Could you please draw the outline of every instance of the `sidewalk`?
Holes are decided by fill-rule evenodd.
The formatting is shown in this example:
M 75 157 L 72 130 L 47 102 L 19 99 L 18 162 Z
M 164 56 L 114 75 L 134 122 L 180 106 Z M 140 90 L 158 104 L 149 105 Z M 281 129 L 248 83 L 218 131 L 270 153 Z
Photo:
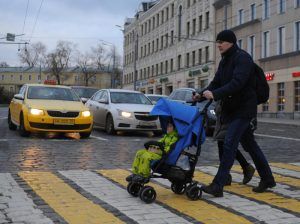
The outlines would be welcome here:
M 287 125 L 300 126 L 300 119 L 290 120 L 292 119 L 288 119 L 272 118 L 263 118 L 259 117 L 257 118 L 258 122 L 267 123 L 285 124 Z

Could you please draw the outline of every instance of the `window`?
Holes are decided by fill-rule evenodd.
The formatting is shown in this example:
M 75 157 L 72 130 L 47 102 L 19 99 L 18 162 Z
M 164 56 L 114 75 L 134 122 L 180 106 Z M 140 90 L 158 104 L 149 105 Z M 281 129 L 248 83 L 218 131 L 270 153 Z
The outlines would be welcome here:
M 154 75 L 154 65 L 152 65 L 151 68 L 151 77 L 155 76 Z
M 264 0 L 263 9 L 263 19 L 268 19 L 270 16 L 270 0 Z
M 186 53 L 186 67 L 189 67 L 190 62 L 189 64 L 190 58 L 190 54 L 188 53 Z
M 186 24 L 187 28 L 187 31 L 186 36 L 189 37 L 190 35 L 190 22 L 187 22 L 187 26 Z
M 23 78 L 22 75 L 20 75 L 20 82 Z
M 163 74 L 163 62 L 161 62 L 160 65 L 160 74 Z
M 299 112 L 300 110 L 300 81 L 296 81 L 294 82 L 295 90 L 295 95 L 294 93 L 295 97 L 295 111 Z
M 202 29 L 203 19 L 201 14 L 199 17 L 199 32 L 202 32 Z
M 181 39 L 181 33 L 182 19 L 182 6 L 179 7 L 178 23 L 178 41 L 182 40 Z
M 164 45 L 164 39 L 162 35 L 161 37 L 160 50 L 162 50 Z
M 209 27 L 209 12 L 206 12 L 206 24 L 205 28 L 208 29 Z
M 161 13 L 161 24 L 165 23 L 164 22 L 164 10 L 162 10 Z
M 298 51 L 300 50 L 300 21 L 299 21 L 295 23 L 295 36 L 294 34 L 295 40 L 295 50 Z
M 175 16 L 174 15 L 174 2 L 171 6 L 171 17 Z
M 169 8 L 167 6 L 166 11 L 166 20 L 170 19 L 169 18 Z
M 284 13 L 286 10 L 286 0 L 278 0 L 278 13 Z
M 178 55 L 177 65 L 177 69 L 180 70 L 181 68 L 181 55 Z
M 269 51 L 270 37 L 270 33 L 271 32 L 267 31 L 263 33 L 263 38 L 262 42 L 263 40 L 262 47 L 263 45 L 262 50 L 262 58 L 269 57 Z
M 157 28 L 159 25 L 159 14 L 157 14 L 156 25 Z
M 174 43 L 174 31 L 172 29 L 171 34 L 171 45 L 175 44 Z
M 284 95 L 285 93 L 285 87 L 284 83 L 278 83 L 277 85 L 278 93 L 277 108 L 278 111 L 284 111 L 285 101 Z
M 41 79 L 41 75 L 38 75 L 38 81 L 42 80 Z
M 169 43 L 168 44 L 169 37 L 168 39 L 168 34 L 169 33 L 165 34 L 165 48 L 167 48 Z
M 251 4 L 250 9 L 250 19 L 251 21 L 255 19 L 256 19 L 256 8 L 255 4 Z
M 2 75 L 2 80 L 4 80 L 4 75 Z
M 262 111 L 265 112 L 269 110 L 269 101 L 265 102 L 267 103 L 262 104 Z
M 158 76 L 159 68 L 158 69 L 158 64 L 156 64 L 156 76 Z
M 238 21 L 237 25 L 239 25 L 243 24 L 244 20 L 243 18 L 244 12 L 243 8 L 242 10 L 241 8 L 238 12 Z
M 205 63 L 208 63 L 209 61 L 209 46 L 205 47 Z
M 242 39 L 239 39 L 237 42 L 238 47 L 242 49 L 243 47 L 243 43 Z
M 193 19 L 192 24 L 192 35 L 195 35 L 196 33 L 196 19 Z
M 227 29 L 227 25 L 228 15 L 228 5 L 225 5 L 224 8 L 224 29 Z
M 187 0 L 187 7 L 190 7 L 190 0 Z
M 277 51 L 278 55 L 280 55 L 284 53 L 285 51 L 285 27 L 279 27 L 278 30 L 278 39 L 277 43 L 278 43 Z
M 174 70 L 173 63 L 174 65 L 173 60 L 174 59 L 171 59 L 170 64 L 170 69 L 172 73 Z
M 156 41 L 156 51 L 158 51 L 159 45 L 159 38 L 157 38 Z
M 255 56 L 255 36 L 250 36 L 248 39 L 248 52 L 252 57 L 254 60 Z
M 296 8 L 300 7 L 300 0 L 295 0 L 295 8 Z
M 30 82 L 31 78 L 31 76 L 30 74 L 28 79 L 29 79 Z
M 168 61 L 165 61 L 165 74 L 169 73 L 168 72 Z
M 194 50 L 192 53 L 192 66 L 195 66 L 195 56 L 196 52 Z
M 202 79 L 201 81 L 200 79 L 199 85 L 200 83 L 199 88 L 202 89 L 204 88 L 207 87 L 208 83 L 208 79 Z
M 155 27 L 155 17 L 153 17 L 152 20 L 153 20 L 152 24 L 152 28 L 154 31 Z
M 202 63 L 202 49 L 199 49 L 198 52 L 198 64 L 201 65 Z

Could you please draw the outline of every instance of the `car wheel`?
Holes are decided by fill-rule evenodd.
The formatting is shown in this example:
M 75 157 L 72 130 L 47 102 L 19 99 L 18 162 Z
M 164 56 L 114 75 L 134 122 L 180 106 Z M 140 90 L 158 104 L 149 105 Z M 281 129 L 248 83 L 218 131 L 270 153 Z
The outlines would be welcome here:
M 17 128 L 17 126 L 16 125 L 12 123 L 11 119 L 11 115 L 9 110 L 8 117 L 8 125 L 10 130 L 16 130 Z
M 91 134 L 91 132 L 81 132 L 79 133 L 80 137 L 80 138 L 84 139 L 85 138 L 89 138 Z
M 112 135 L 114 135 L 116 132 L 114 128 L 114 124 L 112 115 L 109 114 L 106 119 L 105 131 L 109 134 Z
M 20 136 L 24 137 L 28 137 L 30 134 L 30 132 L 25 129 L 24 121 L 24 117 L 22 113 L 20 116 L 20 121 L 19 132 Z

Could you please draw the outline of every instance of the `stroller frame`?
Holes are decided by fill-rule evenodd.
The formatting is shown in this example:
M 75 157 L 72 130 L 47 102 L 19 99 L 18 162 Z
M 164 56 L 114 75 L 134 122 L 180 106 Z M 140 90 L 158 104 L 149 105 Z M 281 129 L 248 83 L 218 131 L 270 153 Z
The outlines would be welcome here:
M 204 130 L 203 125 L 205 124 L 207 117 L 207 112 L 208 108 L 212 102 L 212 100 L 210 100 L 203 109 L 194 120 L 197 120 L 200 116 L 204 116 L 203 117 L 199 131 L 200 135 L 198 138 L 196 154 L 188 153 L 190 152 L 183 151 L 179 154 L 188 156 L 190 166 L 190 170 L 184 170 L 180 167 L 175 165 L 169 165 L 165 163 L 167 155 L 162 148 L 163 154 L 162 158 L 152 167 L 152 171 L 149 178 L 144 179 L 139 181 L 132 181 L 128 183 L 127 188 L 128 193 L 135 197 L 140 197 L 140 199 L 146 203 L 151 203 L 155 201 L 156 197 L 156 193 L 155 189 L 151 186 L 145 185 L 152 179 L 159 178 L 168 179 L 171 183 L 171 190 L 176 194 L 184 194 L 191 200 L 197 200 L 201 198 L 202 194 L 202 189 L 197 185 L 199 184 L 197 181 L 193 180 L 195 168 L 197 164 L 199 157 L 201 153 L 201 149 L 202 135 Z M 168 154 L 175 148 L 175 144 L 171 148 Z

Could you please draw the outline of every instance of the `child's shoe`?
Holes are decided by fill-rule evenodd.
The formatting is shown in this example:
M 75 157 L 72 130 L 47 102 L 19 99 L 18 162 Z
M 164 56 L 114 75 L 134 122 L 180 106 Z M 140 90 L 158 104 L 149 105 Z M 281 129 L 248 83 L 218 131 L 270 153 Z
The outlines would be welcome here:
M 127 182 L 132 182 L 133 181 L 133 177 L 137 175 L 133 174 L 132 174 L 126 177 L 126 179 Z

